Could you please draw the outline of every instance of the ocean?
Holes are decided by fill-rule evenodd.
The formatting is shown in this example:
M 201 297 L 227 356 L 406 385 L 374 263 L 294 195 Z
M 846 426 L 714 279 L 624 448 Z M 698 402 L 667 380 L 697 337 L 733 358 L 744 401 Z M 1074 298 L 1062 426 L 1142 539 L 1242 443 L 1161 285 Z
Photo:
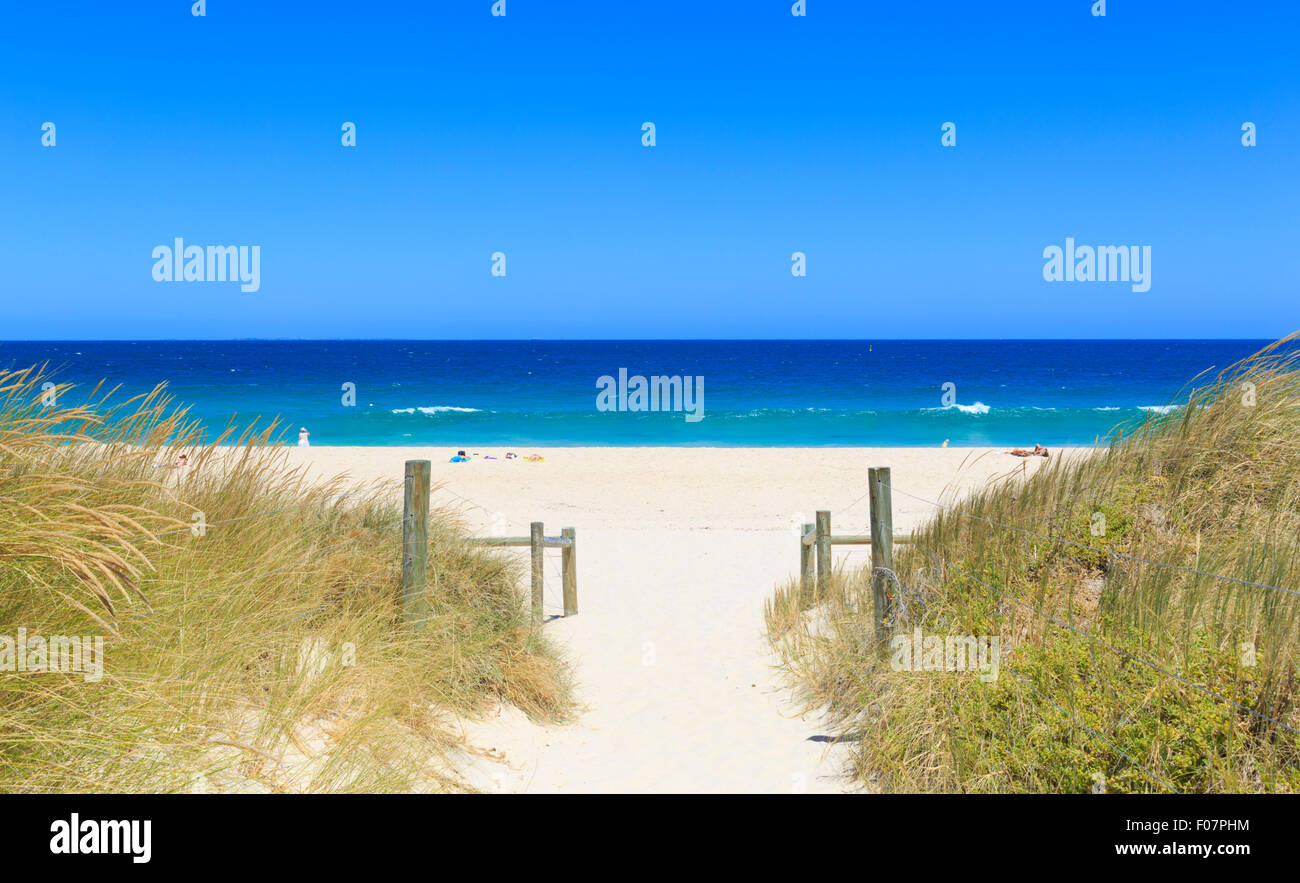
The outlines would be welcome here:
M 160 383 L 212 428 L 280 416 L 291 441 L 307 426 L 313 445 L 549 446 L 574 445 L 803 446 L 928 446 L 1087 445 L 1152 413 L 1168 412 L 1198 373 L 1203 384 L 1217 371 L 1265 346 L 1269 341 L 1218 340 L 1164 341 L 280 341 L 85 341 L 0 343 L 0 367 L 12 369 L 48 362 L 57 380 L 88 389 L 102 379 L 133 395 Z M 599 410 L 600 377 L 617 379 L 622 368 L 628 376 L 680 376 L 703 401 L 693 420 L 687 411 Z M 355 405 L 345 404 L 347 383 L 354 385 Z M 617 392 L 605 399 L 617 409 Z

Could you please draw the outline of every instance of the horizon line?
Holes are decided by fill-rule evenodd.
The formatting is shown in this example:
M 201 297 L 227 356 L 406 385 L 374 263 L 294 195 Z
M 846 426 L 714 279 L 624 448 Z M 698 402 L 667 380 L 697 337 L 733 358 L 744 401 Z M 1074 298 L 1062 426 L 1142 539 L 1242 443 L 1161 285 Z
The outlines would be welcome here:
M 165 342 L 186 343 L 298 342 L 495 343 L 612 343 L 645 342 L 741 343 L 745 342 L 818 343 L 962 342 L 1267 342 L 1282 340 L 1286 335 L 1276 337 L 985 337 L 964 338 L 960 337 L 792 338 L 747 337 L 739 338 L 690 337 L 674 338 L 617 338 L 611 337 L 569 338 L 445 338 L 367 337 L 251 337 L 227 338 L 146 337 L 136 338 L 26 338 L 0 339 L 0 345 L 26 343 L 139 343 Z

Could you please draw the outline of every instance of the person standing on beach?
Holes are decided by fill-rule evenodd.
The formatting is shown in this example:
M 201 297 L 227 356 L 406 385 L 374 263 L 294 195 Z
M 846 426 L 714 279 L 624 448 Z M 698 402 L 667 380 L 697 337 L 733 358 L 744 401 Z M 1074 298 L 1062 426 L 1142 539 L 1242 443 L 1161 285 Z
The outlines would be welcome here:
M 297 444 L 299 446 L 310 446 L 309 437 L 310 434 L 305 427 L 301 427 L 298 437 Z

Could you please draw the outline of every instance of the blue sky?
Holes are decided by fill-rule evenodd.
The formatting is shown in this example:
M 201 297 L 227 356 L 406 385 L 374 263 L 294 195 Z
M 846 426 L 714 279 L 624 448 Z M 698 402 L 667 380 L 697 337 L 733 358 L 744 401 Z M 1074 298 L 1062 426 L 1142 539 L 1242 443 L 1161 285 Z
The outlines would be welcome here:
M 490 15 L 492 0 L 297 4 L 209 0 L 205 18 L 190 15 L 191 2 L 94 3 L 46 1 L 0 7 L 0 339 L 309 337 L 500 338 L 1277 337 L 1300 326 L 1300 54 L 1293 49 L 1300 11 L 1295 3 L 1108 1 L 1106 18 L 1092 17 L 1088 0 L 983 3 L 808 0 L 806 18 L 790 15 L 791 0 L 509 1 L 504 19 Z M 260 245 L 261 289 L 242 294 L 236 284 L 154 282 L 152 249 L 177 237 L 198 245 Z M 1153 285 L 1143 294 L 1122 283 L 1045 283 L 1043 249 L 1069 237 L 1093 245 L 1150 245 Z M 340 146 L 343 122 L 357 123 L 357 147 Z M 807 277 L 790 275 L 792 252 L 807 254 Z M 1257 124 L 1258 147 L 1240 145 L 1244 121 Z M 642 122 L 656 123 L 657 146 L 641 146 Z M 940 146 L 941 127 L 956 122 L 957 147 Z M 494 251 L 507 254 L 506 277 L 490 275 Z M 56 147 L 41 146 L 43 122 L 56 123 Z

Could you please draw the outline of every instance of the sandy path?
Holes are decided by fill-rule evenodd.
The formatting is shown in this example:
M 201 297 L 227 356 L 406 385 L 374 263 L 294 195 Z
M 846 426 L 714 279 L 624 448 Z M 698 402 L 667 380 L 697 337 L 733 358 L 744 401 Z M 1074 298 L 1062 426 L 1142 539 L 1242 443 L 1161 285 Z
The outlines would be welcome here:
M 575 448 L 543 450 L 544 464 L 502 460 L 447 464 L 448 450 L 418 448 L 311 448 L 292 451 L 323 475 L 347 471 L 358 478 L 399 477 L 406 458 L 431 458 L 436 500 L 457 506 L 481 535 L 526 535 L 528 521 L 544 520 L 548 536 L 572 525 L 578 534 L 580 615 L 546 624 L 574 664 L 584 713 L 571 726 L 539 727 L 510 712 L 466 727 L 470 743 L 494 751 L 504 762 L 467 760 L 466 775 L 488 790 L 546 792 L 829 792 L 845 790 L 844 747 L 827 745 L 816 713 L 800 716 L 763 640 L 762 606 L 776 583 L 794 573 L 799 559 L 795 525 L 812 520 L 815 509 L 830 508 L 835 532 L 867 532 L 866 471 L 870 465 L 891 466 L 895 486 L 934 500 L 955 479 L 965 489 L 1012 470 L 1037 468 L 1041 463 L 970 449 L 789 449 Z M 928 516 L 932 507 L 895 494 L 895 527 L 905 531 Z M 558 550 L 547 561 L 547 612 L 560 611 Z M 868 550 L 839 548 L 835 560 L 869 560 Z M 481 448 L 479 453 L 501 455 L 504 449 Z

